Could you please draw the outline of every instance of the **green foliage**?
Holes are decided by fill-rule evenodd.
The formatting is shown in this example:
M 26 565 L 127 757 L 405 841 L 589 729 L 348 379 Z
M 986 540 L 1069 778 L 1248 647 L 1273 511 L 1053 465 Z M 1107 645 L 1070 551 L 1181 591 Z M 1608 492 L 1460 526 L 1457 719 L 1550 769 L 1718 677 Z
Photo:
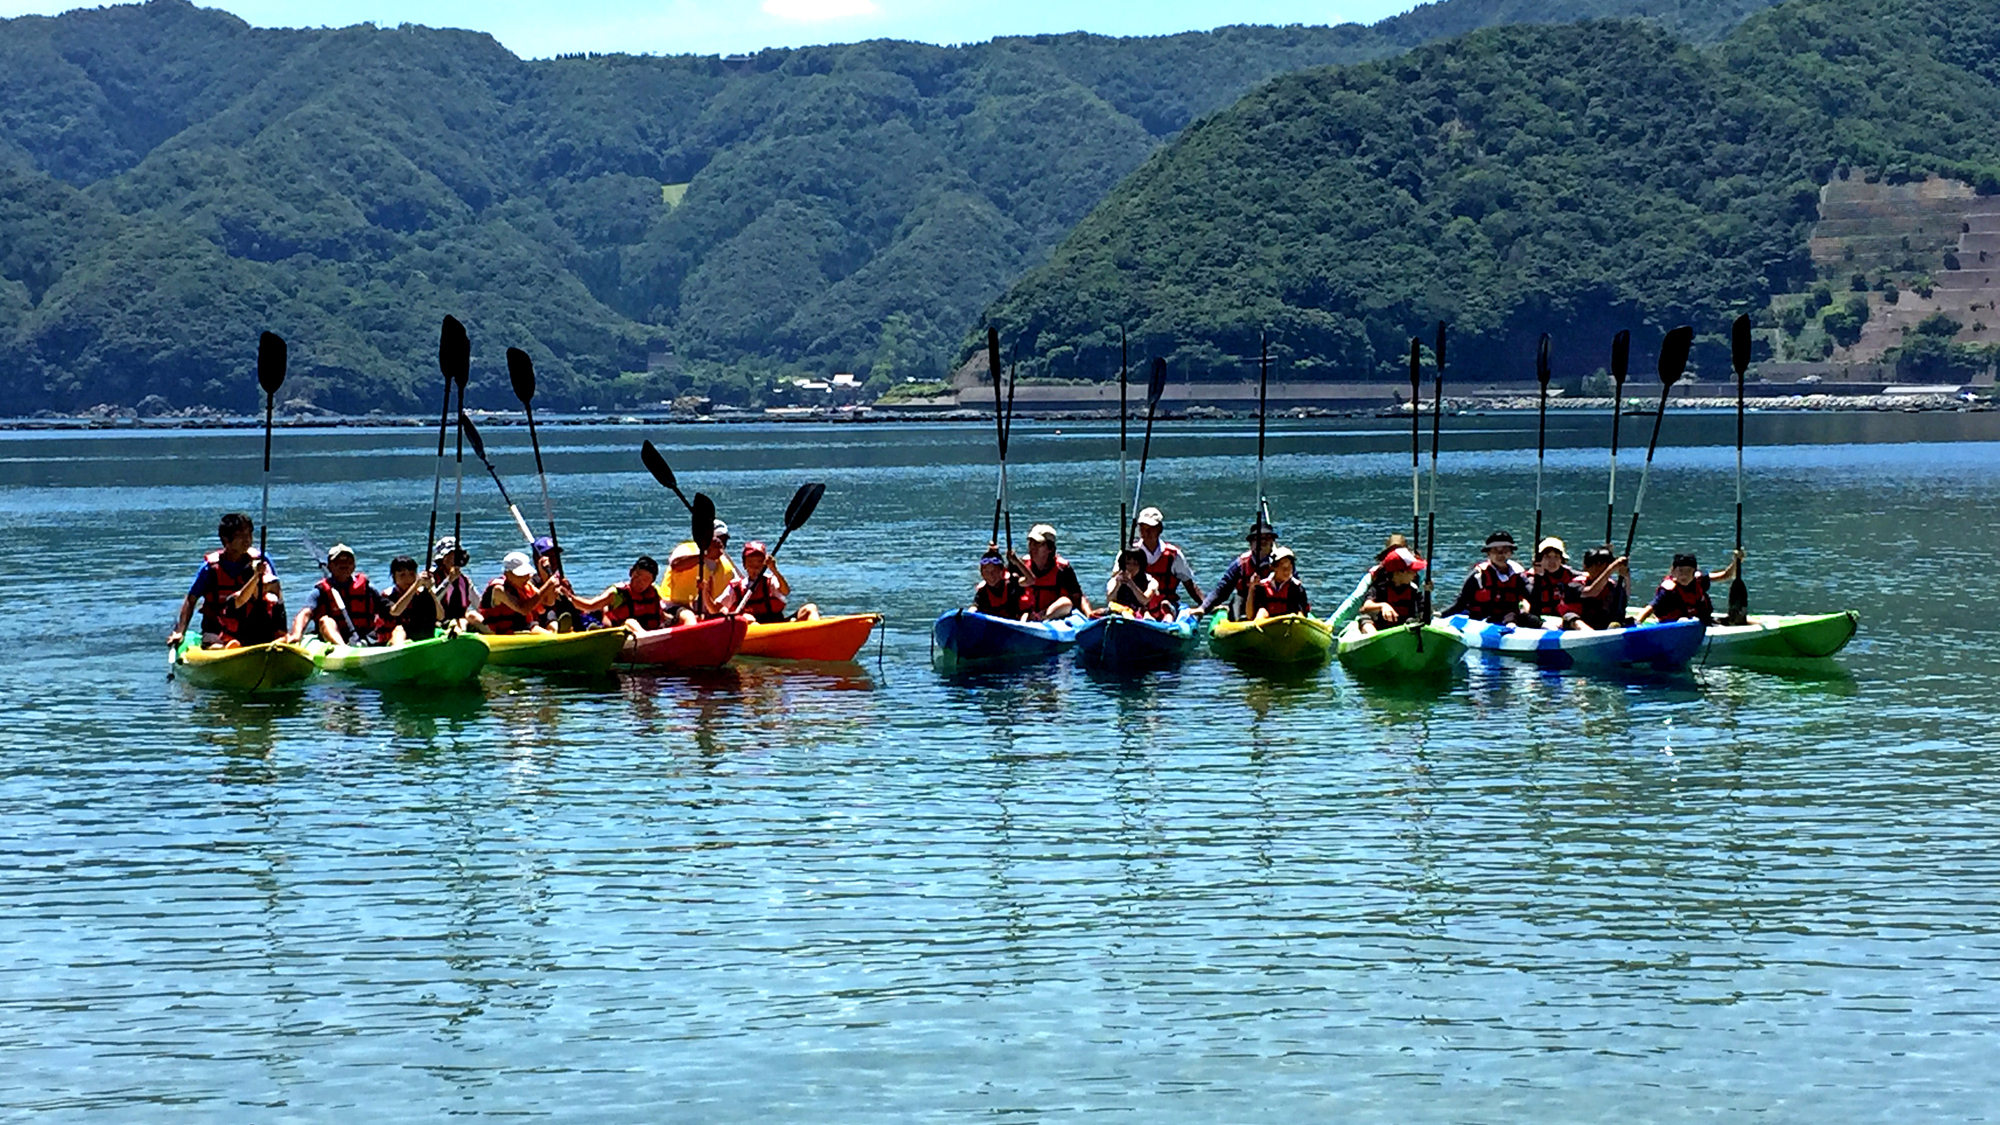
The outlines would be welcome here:
M 1796 337 L 1801 333 L 1808 322 L 1807 306 L 1799 303 L 1787 303 L 1779 312 L 1779 323 L 1786 335 Z
M 1947 340 L 1954 338 L 1963 329 L 1963 324 L 1944 313 L 1938 312 L 1927 317 L 1913 329 L 1914 334 L 1934 336 Z
M 1966 382 L 1983 372 L 1993 362 L 1989 349 L 1975 345 L 1958 345 L 1951 343 L 1949 336 L 1920 330 L 1909 335 L 1902 346 L 1891 354 L 1899 377 L 1906 380 L 1930 382 Z
M 1859 339 L 1863 327 L 1870 318 L 1871 312 L 1868 300 L 1863 296 L 1851 297 L 1838 308 L 1825 313 L 1821 319 L 1821 325 L 1828 337 L 1843 347 L 1853 346 Z

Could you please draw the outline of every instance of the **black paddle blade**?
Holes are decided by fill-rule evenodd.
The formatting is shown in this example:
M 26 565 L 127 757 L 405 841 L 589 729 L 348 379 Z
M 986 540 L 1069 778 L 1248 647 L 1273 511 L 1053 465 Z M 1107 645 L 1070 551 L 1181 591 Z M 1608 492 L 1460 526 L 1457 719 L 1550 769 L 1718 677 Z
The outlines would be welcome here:
M 1148 388 L 1148 400 L 1149 410 L 1156 406 L 1163 396 L 1167 379 L 1167 366 L 1164 358 L 1155 356 L 1153 360 Z
M 692 503 L 692 521 L 691 525 L 692 539 L 698 551 L 705 550 L 714 538 L 715 511 L 713 501 L 703 493 L 697 492 Z
M 1740 377 L 1744 375 L 1751 361 L 1752 341 L 1750 317 L 1746 314 L 1737 317 L 1732 326 L 1731 342 L 1732 360 L 1735 372 Z M 1732 595 L 1736 587 L 1732 586 Z
M 1621 330 L 1614 338 L 1612 347 L 1611 372 L 1616 384 L 1621 386 L 1626 379 L 1629 369 L 1630 345 L 1630 330 Z
M 285 377 L 288 357 L 287 343 L 276 334 L 266 331 L 261 334 L 258 347 L 257 368 L 259 385 L 270 395 L 275 395 L 280 388 Z
M 1669 387 L 1681 378 L 1685 370 L 1694 335 L 1692 327 L 1684 325 L 1670 330 L 1663 341 L 1659 359 L 1658 372 L 1663 385 Z
M 1413 401 L 1420 390 L 1421 368 L 1421 339 L 1413 336 L 1410 343 L 1409 368 L 1410 383 L 1413 391 Z
M 1440 373 L 1445 366 L 1446 354 L 1447 327 L 1446 322 L 1440 320 L 1436 327 L 1434 358 Z
M 820 482 L 811 482 L 800 487 L 789 504 L 784 519 L 784 528 L 787 533 L 797 530 L 807 521 L 816 510 L 825 491 L 826 485 Z
M 1538 346 L 1537 363 L 1537 376 L 1539 383 L 1544 389 L 1548 386 L 1551 376 L 1550 361 L 1551 335 L 1545 332 L 1541 334 Z
M 463 389 L 468 382 L 471 345 L 465 329 L 455 317 L 448 315 L 443 318 L 439 344 L 439 366 L 442 374 Z
M 649 439 L 643 442 L 641 450 L 641 459 L 645 466 L 660 484 L 671 490 L 678 491 L 677 481 L 671 468 Z
M 486 456 L 483 440 L 477 428 L 465 412 L 460 411 L 458 415 L 458 423 L 461 431 L 479 459 L 485 462 Z
M 1732 581 L 1728 591 L 1727 612 L 1729 620 L 1733 623 L 1741 624 L 1747 615 L 1749 604 L 1749 597 L 1746 584 L 1740 576 Z
M 536 388 L 536 379 L 532 360 L 526 352 L 518 348 L 509 347 L 506 352 L 506 358 L 513 391 L 524 406 L 531 404 Z

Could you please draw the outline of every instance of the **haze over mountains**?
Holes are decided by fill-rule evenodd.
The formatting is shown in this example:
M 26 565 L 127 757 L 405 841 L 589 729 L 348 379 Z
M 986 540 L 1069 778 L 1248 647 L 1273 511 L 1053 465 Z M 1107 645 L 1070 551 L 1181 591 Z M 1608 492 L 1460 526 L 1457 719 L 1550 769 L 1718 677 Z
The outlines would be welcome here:
M 953 48 L 887 42 L 764 52 L 746 60 L 605 56 L 522 62 L 480 34 L 429 29 L 261 30 L 175 0 L 0 23 L 0 357 L 21 410 L 164 395 L 175 403 L 246 404 L 249 342 L 267 325 L 292 339 L 295 388 L 336 409 L 413 408 L 433 379 L 437 318 L 452 311 L 473 328 L 477 379 L 501 397 L 500 349 L 518 343 L 536 353 L 551 404 L 648 400 L 687 389 L 749 400 L 769 373 L 879 370 L 886 379 L 941 371 L 989 304 L 1068 235 L 1065 249 L 997 308 L 1038 333 L 1023 362 L 1100 377 L 1080 361 L 1063 368 L 1050 309 L 1076 288 L 1055 269 L 1120 219 L 1157 231 L 1145 252 L 1172 252 L 1167 226 L 1131 202 L 1163 176 L 1193 176 L 1200 143 L 1159 152 L 1185 126 L 1280 73 L 1379 56 L 1495 22 L 1640 13 L 1693 40 L 1712 40 L 1762 5 L 1758 0 L 1577 0 L 1558 4 L 1449 0 L 1370 28 L 1237 28 L 1144 41 L 1050 35 Z M 1482 52 L 1527 50 L 1540 66 L 1590 70 L 1590 60 L 1533 45 L 1607 33 L 1686 57 L 1692 89 L 1725 116 L 1733 94 L 1708 74 L 1731 67 L 1633 25 L 1608 32 L 1523 28 L 1490 45 L 1443 49 L 1465 83 L 1503 80 L 1473 64 Z M 1324 72 L 1284 81 L 1196 131 L 1211 148 L 1244 112 L 1268 112 L 1333 79 Z M 1492 305 L 1494 333 L 1507 334 L 1518 277 L 1477 271 L 1436 283 Z M 1197 309 L 1159 343 L 1186 363 L 1229 350 Z M 1133 294 L 1097 305 L 1146 321 L 1161 291 L 1152 276 L 1119 275 Z M 1820 69 L 1847 66 L 1823 28 L 1767 50 L 1813 53 Z M 1748 172 L 1766 199 L 1766 172 L 1792 183 L 1813 161 L 1787 149 Z M 1327 350 L 1331 362 L 1376 362 L 1367 312 L 1354 317 L 1371 350 Z M 1300 307 L 1337 292 L 1307 269 Z M 1361 85 L 1394 86 L 1404 70 L 1377 67 Z M 1846 6 L 1818 5 L 1812 20 L 1847 22 Z M 1112 188 L 1158 153 L 1158 162 L 1109 201 Z M 1964 70 L 1964 60 L 1930 51 L 1935 66 Z M 1267 262 L 1285 262 L 1291 248 L 1263 246 Z M 1593 114 L 1587 97 L 1555 114 Z M 1393 166 L 1357 168 L 1388 183 Z M 1657 190 L 1701 194 L 1692 180 Z

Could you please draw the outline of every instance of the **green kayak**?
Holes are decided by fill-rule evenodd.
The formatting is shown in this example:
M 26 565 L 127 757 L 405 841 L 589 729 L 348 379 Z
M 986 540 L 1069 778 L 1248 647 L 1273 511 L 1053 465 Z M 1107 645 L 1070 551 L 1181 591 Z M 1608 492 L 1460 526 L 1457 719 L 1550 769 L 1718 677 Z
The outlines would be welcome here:
M 169 655 L 169 675 L 194 685 L 243 692 L 258 692 L 296 687 L 317 670 L 312 656 L 301 646 L 282 641 L 231 648 L 202 648 L 198 633 L 191 632 Z
M 1460 664 L 1466 645 L 1457 631 L 1430 624 L 1386 627 L 1365 634 L 1351 621 L 1341 633 L 1337 641 L 1336 654 L 1344 667 L 1357 674 L 1399 678 L 1448 678 Z
M 1308 666 L 1325 662 L 1332 647 L 1332 630 L 1326 622 L 1301 614 L 1287 614 L 1250 622 L 1233 621 L 1218 613 L 1212 620 L 1209 633 L 1209 646 L 1214 655 L 1239 664 Z
M 1852 610 L 1820 615 L 1751 615 L 1744 626 L 1712 625 L 1707 630 L 1696 664 L 1727 664 L 1748 665 L 1820 660 L 1838 653 L 1858 631 L 1858 613 Z
M 305 644 L 323 671 L 351 676 L 376 684 L 406 684 L 432 686 L 449 686 L 473 681 L 488 660 L 488 647 L 475 635 L 454 633 L 394 646 L 335 646 L 316 639 Z

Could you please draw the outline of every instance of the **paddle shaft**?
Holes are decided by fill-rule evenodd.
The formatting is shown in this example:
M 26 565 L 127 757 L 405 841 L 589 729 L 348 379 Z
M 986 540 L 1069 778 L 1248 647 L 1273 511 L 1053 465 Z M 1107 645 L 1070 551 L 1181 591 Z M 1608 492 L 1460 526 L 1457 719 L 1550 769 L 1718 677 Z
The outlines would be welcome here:
M 455 543 L 462 543 L 462 507 L 464 430 L 462 424 L 456 427 L 456 452 L 453 538 Z M 464 404 L 464 387 L 461 383 L 458 388 L 458 402 L 459 414 L 463 416 Z
M 1536 487 L 1536 506 L 1533 538 L 1539 551 L 1543 521 L 1543 483 L 1546 447 L 1546 425 L 1548 394 L 1547 382 L 1543 382 L 1540 392 L 1538 436 L 1538 449 Z
M 1121 506 L 1119 525 L 1119 535 L 1126 535 L 1134 512 L 1126 504 L 1127 469 L 1129 356 L 1125 334 L 1121 328 L 1121 360 L 1119 386 L 1120 397 L 1119 416 L 1120 431 L 1119 474 L 1119 495 Z M 1115 551 L 1122 552 L 1128 539 L 1115 543 Z
M 562 556 L 553 513 L 552 503 L 542 458 L 539 448 L 538 436 L 531 403 L 523 401 L 534 452 L 552 548 L 555 552 L 555 573 L 559 576 L 563 574 Z
M 1609 544 L 1614 533 L 1617 459 L 1622 411 L 1622 392 L 1624 380 L 1621 373 L 1615 382 L 1610 451 L 1610 463 L 1605 542 Z
M 1727 620 L 1732 624 L 1742 624 L 1747 616 L 1749 597 L 1746 583 L 1742 573 L 1741 554 L 1743 546 L 1745 410 L 1745 384 L 1752 343 L 1750 322 L 1747 315 L 1739 317 L 1732 327 L 1732 359 L 1738 382 L 1736 460 L 1736 487 L 1735 531 L 1736 571 L 1729 589 L 1727 599 Z
M 1265 487 L 1265 453 L 1269 359 L 1267 337 L 1260 337 L 1260 361 L 1258 439 L 1256 469 L 1256 508 L 1257 518 L 1262 519 L 1267 510 Z
M 436 543 L 436 532 L 437 516 L 441 498 L 441 480 L 447 430 L 449 424 L 451 395 L 454 380 L 447 374 L 444 380 L 444 393 L 438 430 L 437 453 L 434 468 L 434 493 L 426 544 L 419 557 L 429 560 Z
M 1426 567 L 1423 588 L 1423 622 L 1427 624 L 1431 620 L 1433 611 L 1433 575 L 1435 568 L 1431 563 L 1435 547 L 1435 528 L 1437 483 L 1447 331 L 1445 323 L 1440 320 L 1437 329 L 1434 357 L 1436 368 L 1436 382 L 1434 392 L 1429 491 L 1425 554 Z
M 1410 539 L 1412 546 L 1421 541 L 1421 470 L 1420 466 L 1421 446 L 1420 372 L 1421 356 L 1421 344 L 1418 338 L 1412 336 L 1409 367 L 1411 390 L 1410 410 L 1412 423 L 1412 529 Z
M 1641 483 L 1635 496 L 1634 507 L 1628 528 L 1628 536 L 1623 554 L 1629 559 L 1636 540 L 1636 531 L 1641 513 L 1652 462 L 1658 441 L 1670 386 L 1663 386 L 1656 414 L 1655 424 L 1642 470 Z
M 270 484 L 274 400 L 274 393 L 267 391 L 264 451 L 262 477 L 262 499 L 258 524 L 260 557 L 266 554 Z
M 1150 452 L 1150 443 L 1158 398 L 1150 400 L 1142 445 L 1142 455 L 1131 501 L 1132 522 L 1126 525 L 1126 538 L 1119 551 L 1137 539 L 1136 520 L 1143 489 L 1143 483 Z
M 1003 395 L 997 329 L 989 327 L 987 345 L 990 378 L 994 388 L 998 468 L 995 505 L 991 541 L 999 544 L 1003 521 L 1007 518 L 1009 537 L 1007 548 L 1012 550 L 1010 519 L 1006 511 L 1007 501 L 1006 462 L 1008 431 L 1006 412 L 1006 400 Z

